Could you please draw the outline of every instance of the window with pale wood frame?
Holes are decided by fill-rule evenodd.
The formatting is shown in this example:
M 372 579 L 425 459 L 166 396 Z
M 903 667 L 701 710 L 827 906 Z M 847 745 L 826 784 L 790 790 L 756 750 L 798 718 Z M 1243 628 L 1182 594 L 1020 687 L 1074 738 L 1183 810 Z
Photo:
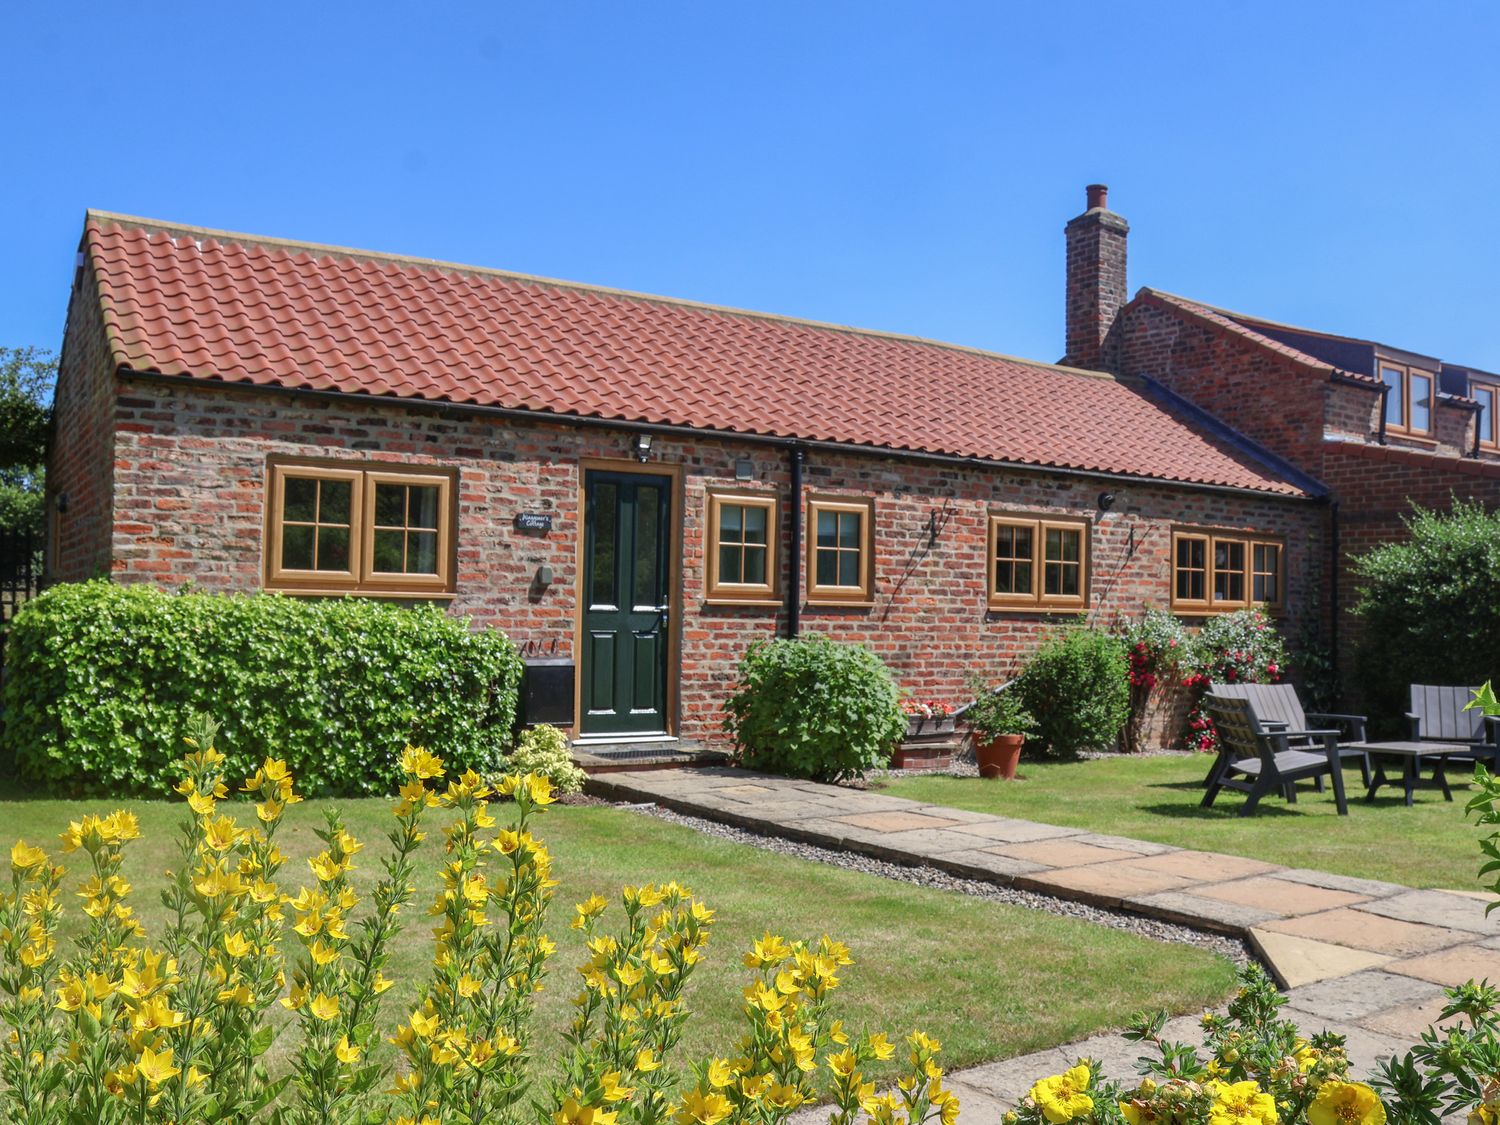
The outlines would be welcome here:
M 1481 385 L 1477 384 L 1472 387 L 1471 395 L 1479 404 L 1479 410 L 1476 415 L 1476 428 L 1480 447 L 1486 449 L 1500 449 L 1500 420 L 1497 416 L 1496 408 L 1500 398 L 1500 387 L 1493 385 Z
M 1059 609 L 1076 610 L 1086 606 L 1088 590 L 1088 552 L 1089 522 L 1082 519 L 1029 517 L 1009 514 L 990 515 L 988 537 L 987 606 L 993 610 Z
M 1228 611 L 1260 605 L 1273 610 L 1280 609 L 1284 601 L 1284 548 L 1281 542 L 1252 536 L 1191 531 L 1176 531 L 1172 538 L 1172 609 L 1189 614 Z
M 401 469 L 326 462 L 274 461 L 269 465 L 265 572 L 268 588 L 307 593 L 362 593 L 391 596 L 440 596 L 453 591 L 454 515 L 454 475 L 450 470 Z
M 874 601 L 874 507 L 871 499 L 812 495 L 807 500 L 807 536 L 808 602 L 816 604 L 864 604 Z
M 776 603 L 778 599 L 778 579 L 777 548 L 779 540 L 778 500 L 775 494 L 727 490 L 710 492 L 707 496 L 705 601 L 726 604 Z
M 1433 428 L 1434 394 L 1434 377 L 1432 373 L 1401 365 L 1382 361 L 1379 365 L 1380 378 L 1388 389 L 1385 396 L 1385 424 L 1388 432 L 1402 433 L 1425 436 L 1431 433 Z

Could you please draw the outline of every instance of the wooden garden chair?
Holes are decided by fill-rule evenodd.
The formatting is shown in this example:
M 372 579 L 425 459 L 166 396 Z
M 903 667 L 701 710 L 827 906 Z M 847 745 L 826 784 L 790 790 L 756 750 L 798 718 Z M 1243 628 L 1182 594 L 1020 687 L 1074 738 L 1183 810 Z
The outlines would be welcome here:
M 1411 740 L 1415 742 L 1436 742 L 1463 745 L 1466 749 L 1446 756 L 1446 761 L 1484 762 L 1492 771 L 1500 767 L 1500 717 L 1486 715 L 1477 708 L 1466 710 L 1478 689 L 1466 686 L 1444 686 L 1412 684 L 1410 688 L 1410 709 L 1406 715 L 1409 724 Z
M 1222 789 L 1233 789 L 1249 795 L 1238 815 L 1249 817 L 1266 794 L 1282 793 L 1290 804 L 1297 801 L 1296 782 L 1305 779 L 1331 777 L 1339 816 L 1347 815 L 1338 729 L 1298 731 L 1305 740 L 1322 740 L 1320 749 L 1301 749 L 1290 746 L 1291 732 L 1261 724 L 1248 698 L 1210 695 L 1203 700 L 1215 725 L 1218 741 L 1218 754 L 1207 781 L 1207 790 L 1200 807 L 1211 807 Z
M 1292 748 L 1309 748 L 1320 744 L 1325 730 L 1339 727 L 1340 736 L 1339 749 L 1341 760 L 1358 763 L 1365 787 L 1371 784 L 1371 765 L 1369 755 L 1361 746 L 1366 742 L 1366 717 L 1362 715 L 1321 712 L 1305 713 L 1294 685 L 1287 683 L 1275 684 L 1213 683 L 1208 693 L 1223 698 L 1242 698 L 1247 700 L 1261 726 L 1267 729 L 1281 728 L 1288 738 Z M 1322 792 L 1323 784 L 1319 778 L 1317 789 Z

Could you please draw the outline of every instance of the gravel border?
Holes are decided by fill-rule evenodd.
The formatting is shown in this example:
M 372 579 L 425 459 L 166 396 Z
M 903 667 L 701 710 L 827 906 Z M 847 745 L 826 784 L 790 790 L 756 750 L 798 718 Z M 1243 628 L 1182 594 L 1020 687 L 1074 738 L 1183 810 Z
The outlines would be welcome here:
M 1243 941 L 1139 915 L 955 876 L 930 866 L 910 867 L 848 851 L 837 850 L 766 835 L 699 817 L 690 816 L 653 804 L 618 802 L 615 807 L 683 826 L 713 837 L 884 878 L 1084 920 L 1154 940 L 1193 946 L 1221 955 L 1238 966 L 1256 960 Z

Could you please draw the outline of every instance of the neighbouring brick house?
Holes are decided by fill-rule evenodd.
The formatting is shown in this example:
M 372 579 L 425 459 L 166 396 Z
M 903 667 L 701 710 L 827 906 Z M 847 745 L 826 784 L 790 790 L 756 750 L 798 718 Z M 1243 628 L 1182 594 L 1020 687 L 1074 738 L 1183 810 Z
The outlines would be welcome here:
M 1089 209 L 1069 224 L 1068 362 L 1153 381 L 1227 423 L 1236 435 L 1278 455 L 1321 485 L 1328 497 L 1323 541 L 1333 553 L 1320 599 L 1331 619 L 1328 629 L 1338 664 L 1349 688 L 1360 621 L 1348 612 L 1356 597 L 1349 559 L 1377 544 L 1401 538 L 1413 503 L 1444 510 L 1456 499 L 1500 505 L 1500 376 L 1380 343 L 1278 324 L 1144 287 L 1126 301 L 1126 221 L 1109 211 L 1103 187 L 1090 188 Z
M 1137 361 L 1123 374 L 1026 361 L 947 344 L 474 268 L 89 213 L 60 366 L 49 475 L 50 575 L 213 589 L 434 600 L 510 634 L 527 652 L 577 661 L 576 734 L 586 739 L 713 738 L 736 661 L 753 639 L 812 631 L 869 642 L 913 692 L 959 700 L 967 670 L 1005 678 L 1050 625 L 1084 611 L 1103 622 L 1155 605 L 1190 617 L 1263 601 L 1296 630 L 1316 607 L 1330 556 L 1328 502 L 1300 450 L 1269 432 L 1258 442 L 1212 418 L 1171 367 L 1159 377 Z M 1100 201 L 1069 228 L 1069 353 L 1072 363 L 1103 368 L 1124 293 L 1124 226 Z M 1128 307 L 1126 324 L 1145 323 L 1161 302 L 1144 294 Z

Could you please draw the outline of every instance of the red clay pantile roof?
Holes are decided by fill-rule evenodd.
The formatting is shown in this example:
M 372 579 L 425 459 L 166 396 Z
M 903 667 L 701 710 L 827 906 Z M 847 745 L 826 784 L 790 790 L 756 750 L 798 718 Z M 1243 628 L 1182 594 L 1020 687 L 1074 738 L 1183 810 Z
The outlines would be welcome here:
M 83 246 L 99 284 L 108 339 L 120 368 L 228 382 L 466 404 L 1087 470 L 1300 496 L 1304 490 L 1251 449 L 1197 426 L 1127 381 L 928 341 L 452 265 L 186 228 L 91 211 Z

